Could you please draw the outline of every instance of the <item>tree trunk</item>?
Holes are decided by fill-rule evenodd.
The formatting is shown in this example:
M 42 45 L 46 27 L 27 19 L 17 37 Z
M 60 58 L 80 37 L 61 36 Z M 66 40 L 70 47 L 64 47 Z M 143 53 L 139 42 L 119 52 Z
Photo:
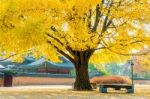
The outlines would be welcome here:
M 92 90 L 92 88 L 90 84 L 88 70 L 88 61 L 85 60 L 80 58 L 82 60 L 78 60 L 78 62 L 76 62 L 75 67 L 76 73 L 76 77 L 74 85 L 74 89 L 77 90 Z

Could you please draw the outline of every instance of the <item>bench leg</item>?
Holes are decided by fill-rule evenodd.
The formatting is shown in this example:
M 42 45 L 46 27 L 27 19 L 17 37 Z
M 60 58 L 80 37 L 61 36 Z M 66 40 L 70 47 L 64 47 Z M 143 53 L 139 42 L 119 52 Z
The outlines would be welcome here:
M 99 91 L 103 93 L 107 93 L 107 88 L 102 86 L 100 86 Z
M 127 89 L 127 93 L 134 93 L 134 86 L 131 87 Z

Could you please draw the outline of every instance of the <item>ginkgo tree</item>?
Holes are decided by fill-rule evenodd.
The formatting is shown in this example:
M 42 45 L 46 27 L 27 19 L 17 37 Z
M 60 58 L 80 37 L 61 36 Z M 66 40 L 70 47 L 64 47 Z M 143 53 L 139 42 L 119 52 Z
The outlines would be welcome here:
M 145 47 L 150 47 L 150 36 L 148 27 L 150 20 L 150 5 L 149 7 L 150 1 L 148 0 L 0 0 L 0 44 L 1 56 L 5 59 L 10 58 L 15 60 L 22 61 L 23 57 L 24 56 L 32 53 L 35 57 L 43 56 L 47 59 L 55 62 L 59 62 L 59 56 L 63 55 L 71 61 L 74 65 L 76 72 L 76 77 L 74 85 L 74 89 L 79 90 L 91 90 L 91 86 L 89 81 L 88 70 L 88 62 L 105 62 L 118 61 L 130 58 L 130 55 L 136 55 L 135 50 L 137 51 Z M 143 53 L 146 54 L 147 52 Z

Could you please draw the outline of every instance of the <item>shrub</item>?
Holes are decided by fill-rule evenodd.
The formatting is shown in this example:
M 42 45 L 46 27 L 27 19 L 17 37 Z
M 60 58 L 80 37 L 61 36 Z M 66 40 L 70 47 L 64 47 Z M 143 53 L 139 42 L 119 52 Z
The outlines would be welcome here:
M 126 77 L 116 76 L 102 76 L 100 77 L 92 77 L 94 78 L 90 79 L 90 83 L 101 84 L 131 84 L 131 80 L 130 79 Z

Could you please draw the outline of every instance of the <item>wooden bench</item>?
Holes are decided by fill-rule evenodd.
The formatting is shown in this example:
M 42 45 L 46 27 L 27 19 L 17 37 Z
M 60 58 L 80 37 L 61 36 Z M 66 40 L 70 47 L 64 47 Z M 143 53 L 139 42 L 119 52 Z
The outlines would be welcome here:
M 127 93 L 134 93 L 134 86 L 133 85 L 121 84 L 102 84 L 104 85 L 99 85 L 99 91 L 103 93 L 107 93 L 107 88 L 112 88 L 116 90 L 120 90 L 121 88 L 125 88 L 127 91 Z

